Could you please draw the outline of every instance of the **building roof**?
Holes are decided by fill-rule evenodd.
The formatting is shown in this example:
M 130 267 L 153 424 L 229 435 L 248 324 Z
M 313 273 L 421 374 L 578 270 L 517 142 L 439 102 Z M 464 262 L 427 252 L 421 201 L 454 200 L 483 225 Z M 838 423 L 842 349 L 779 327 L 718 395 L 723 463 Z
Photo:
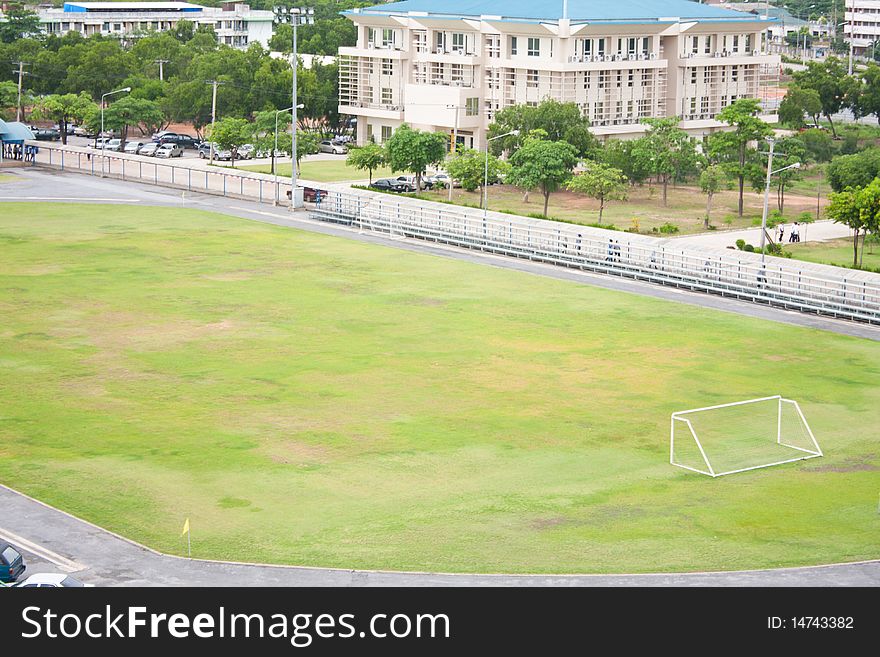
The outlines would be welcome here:
M 688 0 L 615 0 L 607 3 L 597 0 L 568 0 L 568 17 L 572 22 L 595 21 L 677 21 L 681 19 L 692 19 L 730 21 L 755 21 L 760 19 L 754 15 L 725 9 Z M 373 6 L 345 13 L 384 15 L 406 15 L 412 12 L 422 16 L 447 17 L 490 17 L 495 20 L 556 21 L 563 17 L 563 0 L 546 3 L 533 0 L 444 0 L 441 4 L 434 0 L 403 0 L 399 2 Z
M 66 12 L 115 11 L 130 11 L 134 10 L 153 11 L 172 11 L 195 12 L 202 11 L 205 7 L 185 2 L 65 2 L 62 9 Z
M 25 125 L 19 122 L 5 122 L 0 119 L 0 141 L 7 142 L 20 142 L 24 140 L 34 140 L 35 137 L 32 131 Z

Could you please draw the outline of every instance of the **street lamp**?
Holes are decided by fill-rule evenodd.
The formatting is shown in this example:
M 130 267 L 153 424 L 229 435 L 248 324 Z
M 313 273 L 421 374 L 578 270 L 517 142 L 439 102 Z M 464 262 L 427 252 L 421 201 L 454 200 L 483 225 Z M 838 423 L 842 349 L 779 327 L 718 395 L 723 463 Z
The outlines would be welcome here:
M 484 179 L 483 192 L 484 224 L 486 220 L 488 211 L 488 168 L 489 142 L 508 136 L 518 136 L 521 132 L 518 130 L 512 130 L 512 131 L 490 138 L 486 139 L 485 146 L 485 156 Z M 450 177 L 449 185 L 452 186 L 452 180 Z
M 765 258 L 766 228 L 768 214 L 769 196 L 769 192 L 771 180 L 771 176 L 782 172 L 789 169 L 801 167 L 801 163 L 797 162 L 774 171 L 772 170 L 773 156 L 774 155 L 775 139 L 768 137 L 766 139 L 769 145 L 768 161 L 764 199 L 762 217 L 761 240 L 761 261 L 763 269 Z
M 271 171 L 273 176 L 276 176 L 275 193 L 275 203 L 277 206 L 278 200 L 278 188 L 275 164 L 275 158 L 278 147 L 278 116 L 282 113 L 290 112 L 294 107 L 288 107 L 281 110 L 275 110 L 275 117 L 274 142 L 274 148 L 272 153 L 271 166 Z M 296 109 L 300 109 L 305 106 L 301 103 Z
M 297 149 L 296 136 L 297 114 L 296 110 L 298 106 L 297 99 L 297 26 L 314 24 L 314 8 L 274 6 L 275 22 L 280 23 L 289 23 L 292 27 L 292 54 L 291 58 L 292 72 L 292 123 L 291 128 L 292 144 L 291 195 L 290 212 L 302 206 L 302 198 L 297 195 L 297 162 L 296 157 Z
M 459 105 L 446 104 L 446 109 L 455 109 L 455 115 L 453 135 L 453 139 L 451 149 L 451 153 L 454 157 L 457 151 L 458 124 L 459 120 Z M 450 181 L 448 196 L 448 201 L 452 203 L 453 195 L 453 186 Z
M 121 89 L 103 94 L 101 98 L 101 131 L 102 135 L 101 162 L 101 178 L 105 177 L 104 169 L 106 140 L 106 136 L 103 136 L 104 130 L 104 99 L 108 96 L 120 93 L 126 93 L 131 91 L 131 87 L 126 87 Z

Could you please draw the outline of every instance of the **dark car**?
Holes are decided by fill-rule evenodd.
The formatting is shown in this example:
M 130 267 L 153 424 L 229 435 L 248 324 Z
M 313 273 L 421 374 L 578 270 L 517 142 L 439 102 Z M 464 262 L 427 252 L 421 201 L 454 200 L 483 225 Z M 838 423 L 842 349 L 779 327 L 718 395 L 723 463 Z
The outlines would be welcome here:
M 0 581 L 7 582 L 14 582 L 27 570 L 21 554 L 13 545 L 0 540 Z
M 189 135 L 177 134 L 168 134 L 161 137 L 158 143 L 162 145 L 169 143 L 178 145 L 182 148 L 199 148 L 201 142 L 197 139 Z
M 382 191 L 401 192 L 408 191 L 408 185 L 394 179 L 376 179 L 368 187 Z
M 303 187 L 303 199 L 305 202 L 316 203 L 320 203 L 327 195 L 327 191 L 308 187 Z M 288 189 L 286 193 L 288 199 L 291 199 L 291 193 Z
M 32 130 L 35 139 L 47 141 L 56 141 L 61 138 L 60 131 L 53 128 L 36 128 Z

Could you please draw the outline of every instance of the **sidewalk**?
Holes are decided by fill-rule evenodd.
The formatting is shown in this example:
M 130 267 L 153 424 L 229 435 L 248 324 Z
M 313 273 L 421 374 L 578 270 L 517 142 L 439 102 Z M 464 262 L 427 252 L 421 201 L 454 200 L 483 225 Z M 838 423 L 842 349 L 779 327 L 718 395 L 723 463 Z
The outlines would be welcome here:
M 760 227 L 746 229 L 721 231 L 717 231 L 673 238 L 675 242 L 690 245 L 719 248 L 735 247 L 736 241 L 741 239 L 754 246 L 760 246 L 761 232 Z M 847 226 L 835 223 L 829 220 L 825 220 L 807 224 L 799 224 L 800 242 L 811 242 L 822 241 L 852 236 L 852 232 Z M 785 224 L 785 234 L 784 241 L 787 245 L 793 224 Z M 778 233 L 778 227 L 767 230 L 775 238 Z

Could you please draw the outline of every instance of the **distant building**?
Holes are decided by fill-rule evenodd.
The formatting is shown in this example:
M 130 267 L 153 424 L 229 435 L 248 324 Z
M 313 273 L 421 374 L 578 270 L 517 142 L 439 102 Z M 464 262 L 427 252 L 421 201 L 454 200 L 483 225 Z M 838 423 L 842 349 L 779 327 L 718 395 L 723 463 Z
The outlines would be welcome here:
M 521 0 L 408 0 L 343 12 L 358 27 L 356 46 L 339 48 L 339 112 L 357 117 L 357 142 L 383 142 L 404 122 L 420 129 L 458 134 L 460 144 L 482 149 L 488 127 L 498 110 L 518 104 L 536 104 L 546 98 L 576 103 L 598 137 L 632 138 L 644 133 L 643 117 L 681 116 L 681 127 L 698 136 L 723 128 L 714 116 L 739 98 L 761 98 L 763 86 L 778 79 L 779 56 L 768 54 L 767 29 L 777 20 L 683 0 L 572 0 L 550 3 Z
M 189 20 L 197 26 L 208 26 L 214 30 L 220 43 L 242 49 L 255 42 L 267 47 L 272 36 L 274 15 L 271 11 L 252 10 L 249 5 L 228 1 L 218 8 L 201 6 L 184 2 L 75 2 L 64 2 L 62 8 L 39 8 L 38 12 L 44 31 L 48 34 L 62 35 L 74 31 L 86 36 L 101 34 L 129 40 L 153 31 L 157 32 L 172 29 L 182 20 Z
M 866 51 L 873 48 L 875 42 L 880 41 L 880 0 L 845 0 L 845 17 L 844 32 L 846 40 L 852 45 L 853 54 L 860 56 L 864 55 Z

